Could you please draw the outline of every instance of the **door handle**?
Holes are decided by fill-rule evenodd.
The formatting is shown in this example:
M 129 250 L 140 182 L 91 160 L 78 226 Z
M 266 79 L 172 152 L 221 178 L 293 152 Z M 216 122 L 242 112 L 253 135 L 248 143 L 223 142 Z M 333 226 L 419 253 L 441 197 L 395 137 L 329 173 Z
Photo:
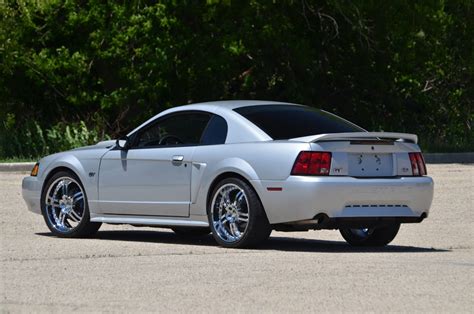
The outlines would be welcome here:
M 172 157 L 172 161 L 176 162 L 180 162 L 184 160 L 184 156 L 180 155 L 175 155 Z

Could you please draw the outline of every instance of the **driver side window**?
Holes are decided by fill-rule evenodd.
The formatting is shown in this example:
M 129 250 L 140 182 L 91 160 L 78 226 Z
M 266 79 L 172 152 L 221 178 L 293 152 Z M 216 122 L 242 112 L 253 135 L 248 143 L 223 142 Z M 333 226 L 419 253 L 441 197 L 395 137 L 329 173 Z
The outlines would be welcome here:
M 161 119 L 145 129 L 144 131 L 140 131 L 135 142 L 134 148 L 160 147 L 164 146 L 187 145 L 199 145 L 201 136 L 209 121 L 211 115 L 204 113 L 183 113 L 181 114 L 173 114 L 167 118 Z

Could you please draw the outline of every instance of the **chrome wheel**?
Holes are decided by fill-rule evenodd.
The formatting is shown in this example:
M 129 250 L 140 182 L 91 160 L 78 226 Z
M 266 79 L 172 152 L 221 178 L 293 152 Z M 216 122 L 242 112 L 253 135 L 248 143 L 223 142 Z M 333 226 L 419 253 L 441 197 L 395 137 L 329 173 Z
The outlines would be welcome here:
M 76 228 L 82 221 L 85 211 L 85 206 L 84 193 L 80 184 L 75 180 L 69 177 L 59 177 L 49 187 L 45 197 L 45 210 L 47 218 L 53 228 L 60 232 L 65 233 L 69 232 Z
M 219 238 L 228 243 L 238 242 L 244 236 L 248 226 L 249 218 L 249 205 L 247 197 L 244 190 L 236 184 L 229 183 L 220 187 L 214 195 L 210 208 L 211 212 L 210 211 L 213 226 Z

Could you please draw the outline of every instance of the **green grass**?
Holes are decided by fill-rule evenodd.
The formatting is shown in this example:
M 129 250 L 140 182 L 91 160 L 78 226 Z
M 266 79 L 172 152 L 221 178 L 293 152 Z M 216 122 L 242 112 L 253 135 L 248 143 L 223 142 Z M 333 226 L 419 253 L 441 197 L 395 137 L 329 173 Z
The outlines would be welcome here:
M 17 157 L 14 157 L 10 158 L 0 159 L 0 163 L 8 163 L 25 162 L 36 162 L 37 160 L 29 158 Z

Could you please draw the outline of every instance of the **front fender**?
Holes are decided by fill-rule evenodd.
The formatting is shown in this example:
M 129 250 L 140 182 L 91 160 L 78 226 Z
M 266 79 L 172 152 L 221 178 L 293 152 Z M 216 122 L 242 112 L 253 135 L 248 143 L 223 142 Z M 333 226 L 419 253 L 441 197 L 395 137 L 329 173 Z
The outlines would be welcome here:
M 84 167 L 82 165 L 76 157 L 72 156 L 73 157 L 62 157 L 52 162 L 44 172 L 45 179 L 50 176 L 51 172 L 52 172 L 59 168 L 67 168 L 74 172 L 79 178 L 82 182 L 84 181 L 85 177 L 84 173 L 85 173 Z
M 61 153 L 46 157 L 44 163 L 41 159 L 40 166 L 46 162 L 45 169 L 41 172 L 41 177 L 43 188 L 47 178 L 55 171 L 59 168 L 66 168 L 75 173 L 81 182 L 85 190 L 89 203 L 91 212 L 95 211 L 92 205 L 96 202 L 90 202 L 98 199 L 98 192 L 97 188 L 98 184 L 98 174 L 100 158 L 92 158 L 89 156 L 80 156 L 83 152 L 79 151 L 74 153 L 70 152 Z

